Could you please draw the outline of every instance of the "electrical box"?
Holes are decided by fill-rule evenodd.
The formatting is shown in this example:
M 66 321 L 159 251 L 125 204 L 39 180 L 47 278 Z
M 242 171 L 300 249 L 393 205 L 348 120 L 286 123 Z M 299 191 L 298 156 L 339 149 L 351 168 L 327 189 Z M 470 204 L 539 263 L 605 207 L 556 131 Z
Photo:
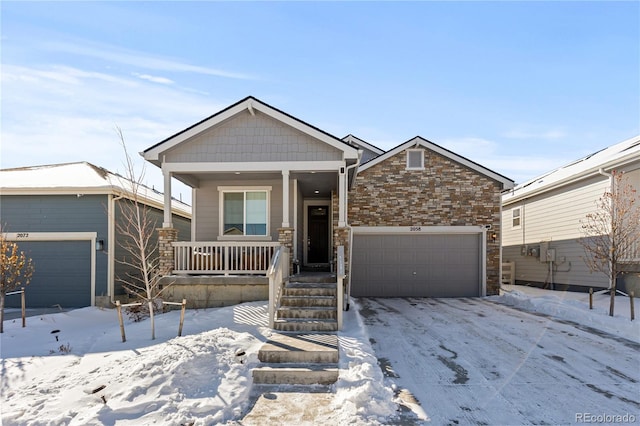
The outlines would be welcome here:
M 528 254 L 528 246 L 526 245 L 521 245 L 520 250 L 520 255 L 523 256 L 527 256 Z
M 549 243 L 545 241 L 544 241 L 540 243 L 539 261 L 542 263 L 548 262 L 547 257 L 547 252 L 549 248 Z
M 552 249 L 547 249 L 546 254 L 546 261 L 549 262 L 556 262 L 556 249 L 550 248 Z
M 528 249 L 527 255 L 532 257 L 539 258 L 540 256 L 540 246 L 538 245 L 534 246 L 529 246 Z

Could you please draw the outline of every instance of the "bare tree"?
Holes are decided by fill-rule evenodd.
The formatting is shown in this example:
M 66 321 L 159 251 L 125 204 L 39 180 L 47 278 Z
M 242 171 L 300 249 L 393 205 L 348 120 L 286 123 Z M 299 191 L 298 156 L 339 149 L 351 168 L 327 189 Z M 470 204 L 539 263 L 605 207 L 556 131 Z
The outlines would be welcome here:
M 142 184 L 145 170 L 144 166 L 139 174 L 135 171 L 135 166 L 128 152 L 123 134 L 120 128 L 116 128 L 125 157 L 126 176 L 129 195 L 119 203 L 122 219 L 116 222 L 116 228 L 119 235 L 118 245 L 125 250 L 126 255 L 116 261 L 130 269 L 125 275 L 117 277 L 117 281 L 121 283 L 127 293 L 139 299 L 148 307 L 151 327 L 152 339 L 155 339 L 154 308 L 161 294 L 168 287 L 160 288 L 160 280 L 158 250 L 157 240 L 154 236 L 157 228 L 157 223 L 150 214 L 150 208 L 143 203 L 141 192 L 148 189 Z
M 637 189 L 626 179 L 623 172 L 612 171 L 611 186 L 596 202 L 597 210 L 586 215 L 585 219 L 581 221 L 581 228 L 584 238 L 579 240 L 585 251 L 584 259 L 591 272 L 601 272 L 609 277 L 610 303 L 609 315 L 613 317 L 616 291 L 616 280 L 620 272 L 620 265 L 623 261 L 634 257 L 640 242 L 640 207 L 638 203 Z
M 5 230 L 0 225 L 0 333 L 3 333 L 4 310 L 6 293 L 14 290 L 19 287 L 28 285 L 34 272 L 34 266 L 32 260 L 26 256 L 24 252 L 18 250 L 18 244 L 7 240 Z

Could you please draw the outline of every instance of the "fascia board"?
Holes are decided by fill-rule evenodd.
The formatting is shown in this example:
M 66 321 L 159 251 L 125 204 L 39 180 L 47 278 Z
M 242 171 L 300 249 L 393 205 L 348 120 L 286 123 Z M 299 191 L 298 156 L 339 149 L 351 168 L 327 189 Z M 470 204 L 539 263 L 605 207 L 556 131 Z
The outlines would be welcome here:
M 543 194 L 550 191 L 566 186 L 599 174 L 599 169 L 610 171 L 615 169 L 632 163 L 640 160 L 640 152 L 633 152 L 627 155 L 593 167 L 544 186 L 516 195 L 512 195 L 507 191 L 502 197 L 502 205 L 505 206 L 515 203 L 519 201 Z

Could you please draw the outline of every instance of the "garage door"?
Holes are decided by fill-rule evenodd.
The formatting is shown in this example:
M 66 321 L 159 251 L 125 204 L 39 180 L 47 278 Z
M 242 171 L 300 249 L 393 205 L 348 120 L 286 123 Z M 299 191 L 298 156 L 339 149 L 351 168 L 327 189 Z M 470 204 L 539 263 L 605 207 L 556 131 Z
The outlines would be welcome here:
M 33 259 L 35 269 L 31 282 L 26 288 L 26 302 L 28 308 L 47 307 L 58 305 L 64 308 L 91 306 L 91 241 L 21 241 L 18 248 Z M 20 296 L 11 296 L 6 299 L 8 307 L 20 307 Z
M 353 235 L 353 259 L 351 295 L 357 297 L 469 297 L 480 296 L 482 292 L 481 263 L 481 234 L 422 234 L 375 234 Z

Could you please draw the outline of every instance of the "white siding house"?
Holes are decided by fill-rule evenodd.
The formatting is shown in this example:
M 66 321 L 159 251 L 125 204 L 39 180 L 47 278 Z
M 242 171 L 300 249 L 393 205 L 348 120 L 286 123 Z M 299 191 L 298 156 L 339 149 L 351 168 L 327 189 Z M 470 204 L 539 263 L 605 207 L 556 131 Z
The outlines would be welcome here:
M 580 222 L 587 214 L 596 210 L 596 202 L 611 185 L 610 171 L 622 171 L 635 188 L 640 189 L 640 135 L 607 148 L 517 186 L 502 195 L 502 216 L 504 229 L 502 238 L 503 262 L 515 262 L 515 280 L 517 284 L 532 285 L 555 288 L 565 288 L 608 287 L 608 279 L 603 273 L 591 273 L 584 262 L 584 249 L 579 241 L 583 236 Z M 637 285 L 640 268 L 640 255 L 637 249 L 624 264 L 624 273 L 618 283 L 622 288 Z

